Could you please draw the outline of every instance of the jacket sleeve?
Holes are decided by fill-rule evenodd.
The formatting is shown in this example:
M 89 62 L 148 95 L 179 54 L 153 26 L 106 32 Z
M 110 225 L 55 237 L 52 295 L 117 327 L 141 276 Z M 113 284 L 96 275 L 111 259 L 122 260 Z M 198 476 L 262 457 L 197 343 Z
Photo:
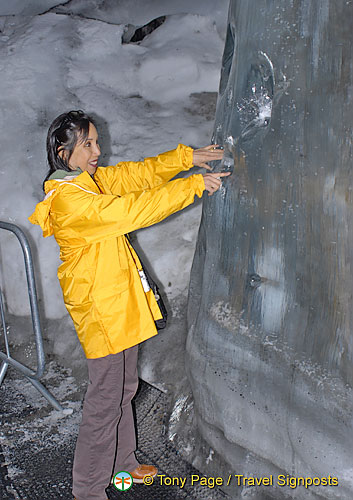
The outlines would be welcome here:
M 201 197 L 204 190 L 204 181 L 201 173 L 186 178 L 174 180 L 159 187 L 148 190 L 130 193 L 120 197 L 115 195 L 95 194 L 83 191 L 77 186 L 62 186 L 61 192 L 54 198 L 51 209 L 52 220 L 55 236 L 60 245 L 80 246 L 98 242 L 110 238 L 119 236 L 138 229 L 152 225 L 193 203 L 195 195 Z
M 193 165 L 193 149 L 179 143 L 177 149 L 163 153 L 155 157 L 150 157 L 140 162 L 121 162 L 114 166 L 102 167 L 98 168 L 95 175 L 97 182 L 102 184 L 105 192 L 110 192 L 113 194 L 122 196 L 133 191 L 139 191 L 153 188 L 165 183 L 171 179 L 181 171 L 190 169 Z

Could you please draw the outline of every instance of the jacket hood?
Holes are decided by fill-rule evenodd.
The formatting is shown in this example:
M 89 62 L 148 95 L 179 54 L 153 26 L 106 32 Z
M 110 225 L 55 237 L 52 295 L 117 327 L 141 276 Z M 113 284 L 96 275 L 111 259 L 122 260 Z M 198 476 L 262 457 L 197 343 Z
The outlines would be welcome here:
M 44 183 L 44 190 L 46 194 L 43 200 L 37 204 L 34 213 L 27 219 L 33 224 L 38 225 L 42 228 L 44 238 L 53 235 L 53 230 L 50 219 L 50 213 L 53 200 L 66 184 L 71 183 L 76 185 L 80 188 L 84 188 L 92 190 L 92 186 L 96 192 L 97 189 L 93 180 L 88 173 L 89 172 L 76 171 L 71 174 L 63 170 L 58 170 L 50 176 L 49 180 Z M 79 186 L 76 181 L 79 177 Z

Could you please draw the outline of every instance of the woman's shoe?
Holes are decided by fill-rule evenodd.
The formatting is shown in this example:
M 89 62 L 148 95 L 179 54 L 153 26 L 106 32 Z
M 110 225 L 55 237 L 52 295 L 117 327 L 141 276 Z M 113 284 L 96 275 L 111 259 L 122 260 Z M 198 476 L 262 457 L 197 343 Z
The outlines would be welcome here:
M 158 471 L 156 467 L 152 465 L 150 465 L 140 464 L 138 467 L 131 472 L 130 473 L 133 479 L 133 482 L 137 484 L 145 482 L 142 480 L 147 476 L 154 477 L 156 476 Z

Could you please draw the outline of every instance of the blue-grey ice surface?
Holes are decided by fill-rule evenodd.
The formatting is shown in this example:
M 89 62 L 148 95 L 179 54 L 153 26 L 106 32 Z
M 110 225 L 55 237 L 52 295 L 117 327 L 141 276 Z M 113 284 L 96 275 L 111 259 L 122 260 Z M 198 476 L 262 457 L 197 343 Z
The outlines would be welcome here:
M 214 452 L 220 454 L 237 472 L 246 476 L 287 475 L 324 478 L 336 476 L 339 486 L 326 486 L 324 480 L 311 487 L 238 488 L 235 498 L 305 498 L 348 499 L 353 497 L 352 420 L 353 351 L 352 336 L 353 323 L 352 294 L 353 231 L 352 186 L 352 55 L 353 4 L 345 1 L 289 1 L 253 2 L 245 0 L 231 0 L 213 140 L 225 146 L 225 159 L 215 168 L 232 171 L 232 176 L 224 180 L 221 192 L 204 201 L 201 226 L 192 269 L 188 311 L 187 368 L 192 388 L 197 427 Z

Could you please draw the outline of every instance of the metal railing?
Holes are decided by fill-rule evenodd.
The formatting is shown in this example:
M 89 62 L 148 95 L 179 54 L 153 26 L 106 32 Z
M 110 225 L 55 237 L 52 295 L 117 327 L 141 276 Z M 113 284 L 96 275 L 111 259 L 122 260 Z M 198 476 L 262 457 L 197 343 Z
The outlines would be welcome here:
M 28 240 L 22 230 L 17 226 L 11 223 L 0 221 L 0 228 L 12 232 L 17 238 L 21 246 L 24 258 L 27 279 L 27 283 L 31 313 L 33 331 L 35 339 L 37 358 L 37 369 L 34 371 L 11 357 L 7 328 L 5 317 L 5 310 L 1 287 L 0 290 L 0 309 L 1 323 L 4 333 L 5 347 L 6 353 L 0 351 L 0 360 L 2 360 L 0 371 L 0 385 L 2 384 L 9 366 L 13 367 L 24 375 L 33 385 L 48 401 L 54 408 L 60 411 L 64 410 L 63 408 L 50 392 L 45 388 L 39 380 L 43 375 L 45 367 L 45 360 L 38 305 L 36 288 L 34 275 L 33 262 L 31 251 Z

